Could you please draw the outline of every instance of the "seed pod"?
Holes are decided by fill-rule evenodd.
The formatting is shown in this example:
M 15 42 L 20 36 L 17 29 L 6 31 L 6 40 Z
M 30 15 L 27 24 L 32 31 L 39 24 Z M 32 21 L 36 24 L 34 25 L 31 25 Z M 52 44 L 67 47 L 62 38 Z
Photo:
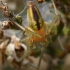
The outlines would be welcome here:
M 9 21 L 3 21 L 2 24 L 3 29 L 9 29 L 11 24 L 13 24 Z

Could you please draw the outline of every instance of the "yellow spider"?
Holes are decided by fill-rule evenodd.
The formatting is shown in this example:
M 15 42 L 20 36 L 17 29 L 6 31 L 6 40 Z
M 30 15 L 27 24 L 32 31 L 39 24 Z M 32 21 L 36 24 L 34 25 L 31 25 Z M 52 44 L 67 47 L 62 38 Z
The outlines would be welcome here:
M 15 16 L 9 12 L 7 7 L 5 11 L 3 8 L 2 8 L 4 12 L 4 13 L 8 18 L 9 16 L 9 20 L 14 24 L 20 28 L 21 28 L 21 31 L 22 29 L 25 33 L 26 37 L 25 37 L 21 40 L 19 41 L 22 42 L 26 42 L 27 46 L 27 53 L 23 56 L 21 57 L 23 58 L 19 58 L 21 59 L 17 62 L 19 62 L 28 56 L 31 55 L 32 51 L 33 52 L 31 48 L 33 47 L 31 46 L 35 46 L 35 45 L 40 43 L 42 45 L 41 54 L 39 61 L 37 66 L 33 66 L 36 68 L 39 68 L 41 63 L 42 56 L 44 51 L 45 50 L 48 43 L 47 37 L 48 38 L 53 28 L 57 26 L 59 24 L 60 20 L 59 14 L 57 12 L 56 7 L 53 0 L 52 1 L 54 7 L 55 15 L 55 16 L 52 22 L 50 23 L 44 22 L 44 21 L 41 15 L 39 10 L 35 4 L 31 1 L 28 2 L 27 11 L 27 17 L 29 25 L 25 28 L 18 24 L 13 17 Z M 6 14 L 7 12 L 7 16 Z
M 54 3 L 53 0 L 52 1 L 54 8 L 55 12 L 55 16 L 53 20 L 50 24 L 46 22 L 44 22 L 44 21 L 40 13 L 40 12 L 35 4 L 31 1 L 29 1 L 27 9 L 27 17 L 29 25 L 30 26 L 26 27 L 25 32 L 27 37 L 22 39 L 21 41 L 25 41 L 26 39 L 28 46 L 28 51 L 26 55 L 22 57 L 25 57 L 29 55 L 30 55 L 31 51 L 32 53 L 31 47 L 38 43 L 41 43 L 42 45 L 41 55 L 39 60 L 37 68 L 39 68 L 41 63 L 42 56 L 44 51 L 45 50 L 48 43 L 47 39 L 51 32 L 52 28 L 56 27 L 59 23 L 60 22 L 59 15 L 58 14 Z M 34 33 L 34 34 L 33 35 L 33 33 Z

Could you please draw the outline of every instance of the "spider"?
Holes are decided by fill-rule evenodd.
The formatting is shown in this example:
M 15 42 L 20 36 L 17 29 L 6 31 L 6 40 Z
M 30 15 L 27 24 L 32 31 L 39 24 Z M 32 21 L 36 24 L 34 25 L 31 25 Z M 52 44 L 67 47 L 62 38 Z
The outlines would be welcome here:
M 41 44 L 42 46 L 41 51 L 41 55 L 37 66 L 33 66 L 38 69 L 40 66 L 42 57 L 47 45 L 48 45 L 48 38 L 51 32 L 54 27 L 58 26 L 58 25 L 60 22 L 60 18 L 58 13 L 57 12 L 56 7 L 53 0 L 52 1 L 52 3 L 54 7 L 55 15 L 54 19 L 53 20 L 50 24 L 48 22 L 44 22 L 44 21 L 39 10 L 35 4 L 31 1 L 28 2 L 27 11 L 27 17 L 29 25 L 27 27 L 23 27 L 16 22 L 15 19 L 12 18 L 15 17 L 12 13 L 10 16 L 10 12 L 8 12 L 8 8 L 6 11 L 5 13 L 5 10 L 4 12 L 4 16 L 5 14 L 7 12 L 7 14 L 7 15 L 6 14 L 7 18 L 8 16 L 7 16 L 9 13 L 9 20 L 14 24 L 16 24 L 16 26 L 17 26 L 22 30 L 23 30 L 26 37 L 25 37 L 19 41 L 22 42 L 26 42 L 27 46 L 27 50 L 26 54 L 25 54 L 20 58 L 21 59 L 17 61 L 20 62 L 20 61 L 28 56 L 30 56 L 33 51 L 34 50 L 30 48 L 34 47 L 36 44 Z
M 31 47 L 38 43 L 42 45 L 41 54 L 38 64 L 36 68 L 39 68 L 41 63 L 41 59 L 42 59 L 43 53 L 45 50 L 48 43 L 48 42 L 47 38 L 49 37 L 50 34 L 53 27 L 55 27 L 58 26 L 59 23 L 60 22 L 59 14 L 57 13 L 56 7 L 53 0 L 52 0 L 53 6 L 54 6 L 54 10 L 55 10 L 55 16 L 52 22 L 51 22 L 51 24 L 48 23 L 48 22 L 44 22 L 43 18 L 42 17 L 38 8 L 37 7 L 32 1 L 29 1 L 29 3 L 28 3 L 28 8 L 27 8 L 27 19 L 28 19 L 29 26 L 28 27 L 27 26 L 25 32 L 27 37 L 22 39 L 22 41 L 25 41 L 26 40 L 28 45 L 28 52 L 27 52 L 27 55 L 25 55 L 25 57 L 28 56 L 32 52 Z M 39 34 L 39 35 L 33 34 L 30 31 L 33 31 L 35 33 Z M 30 31 L 27 31 L 27 29 L 30 30 Z M 40 35 L 40 36 L 39 36 Z

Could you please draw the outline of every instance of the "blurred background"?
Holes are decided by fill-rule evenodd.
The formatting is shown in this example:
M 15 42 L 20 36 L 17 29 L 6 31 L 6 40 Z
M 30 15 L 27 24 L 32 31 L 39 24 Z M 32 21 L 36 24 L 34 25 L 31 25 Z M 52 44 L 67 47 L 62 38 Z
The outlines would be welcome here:
M 56 6 L 59 14 L 61 15 L 60 19 L 60 23 L 54 30 L 53 28 L 53 32 L 50 37 L 51 37 L 53 43 L 50 43 L 46 49 L 45 53 L 44 53 L 40 69 L 38 70 L 70 70 L 70 0 L 54 0 Z M 40 11 L 45 22 L 47 22 L 51 23 L 55 15 L 54 10 L 52 6 L 52 2 L 49 0 L 44 0 L 46 1 L 40 4 L 35 0 L 31 0 L 31 1 L 35 1 L 34 2 L 38 7 Z M 27 5 L 27 2 L 30 0 L 1 0 L 4 2 L 8 3 L 9 8 L 13 11 L 15 15 L 16 15 L 22 11 Z M 22 15 L 21 15 L 23 19 L 23 25 L 26 26 L 28 25 L 27 16 L 27 14 L 26 9 Z M 0 20 L 6 20 L 6 19 L 3 14 L 1 10 L 0 12 Z M 34 62 L 35 65 L 36 63 L 36 66 L 39 59 L 39 55 L 37 58 L 32 57 L 32 59 Z M 26 70 L 36 70 L 36 69 L 30 66 L 28 67 L 23 68 Z M 5 70 L 10 70 L 8 69 L 12 70 L 12 68 L 8 66 L 5 66 Z M 19 34 L 19 35 L 20 37 L 21 35 L 18 33 L 20 32 L 13 32 L 13 31 L 9 34 L 14 33 L 16 33 Z

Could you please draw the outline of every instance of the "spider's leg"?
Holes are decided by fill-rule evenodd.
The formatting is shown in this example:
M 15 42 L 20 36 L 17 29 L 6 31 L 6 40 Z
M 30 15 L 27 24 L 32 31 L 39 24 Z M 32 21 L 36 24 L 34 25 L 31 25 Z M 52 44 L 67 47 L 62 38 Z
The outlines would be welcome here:
M 41 64 L 41 59 L 42 61 L 43 54 L 45 50 L 47 45 L 48 45 L 47 41 L 44 43 L 43 43 L 41 51 L 41 54 L 39 60 L 37 67 L 37 69 L 39 69 Z
M 65 51 L 67 50 L 65 49 L 63 44 L 59 35 L 58 35 L 57 39 L 59 43 L 62 50 Z
M 23 13 L 27 10 L 27 6 L 25 6 L 23 10 L 16 15 L 17 16 L 23 15 Z
M 26 32 L 30 34 L 35 35 L 40 38 L 42 38 L 42 36 L 31 28 L 32 27 L 27 27 Z
M 51 0 L 53 4 L 55 13 L 57 16 L 58 14 L 55 4 L 53 0 Z
M 55 15 L 55 16 L 51 24 L 51 30 L 54 25 L 57 26 L 59 25 L 60 21 L 60 17 L 57 11 L 57 9 L 53 0 L 51 0 L 54 7 Z
M 37 69 L 39 69 L 41 64 L 41 59 L 42 61 L 43 54 L 46 48 L 46 43 L 47 42 L 43 43 L 41 51 L 41 54 L 39 59 L 38 64 L 37 66 L 31 63 L 26 63 L 33 67 Z
M 15 58 L 17 62 L 19 62 L 28 56 L 29 56 L 31 51 L 29 39 L 33 36 L 31 35 L 19 41 L 22 42 L 26 42 L 24 41 L 28 42 L 25 44 L 28 46 L 24 46 L 27 48 L 27 52 L 24 52 L 24 53 L 21 58 L 18 58 L 14 49 L 14 52 L 13 57 Z
M 49 23 L 45 22 L 45 27 L 44 27 L 46 32 L 46 36 L 48 34 L 49 35 L 50 34 L 52 29 L 58 26 L 60 22 L 60 16 L 57 11 L 55 4 L 53 0 L 51 0 L 54 7 L 55 16 L 51 23 Z M 47 31 L 46 29 L 47 27 Z
M 55 16 L 52 22 L 51 30 L 53 27 L 54 26 L 55 27 L 59 25 L 60 21 L 60 16 L 57 11 L 55 4 L 53 0 L 51 0 L 53 4 L 55 13 Z M 61 41 L 59 35 L 58 38 L 57 38 L 60 45 L 63 50 L 65 50 L 62 43 L 59 41 Z

